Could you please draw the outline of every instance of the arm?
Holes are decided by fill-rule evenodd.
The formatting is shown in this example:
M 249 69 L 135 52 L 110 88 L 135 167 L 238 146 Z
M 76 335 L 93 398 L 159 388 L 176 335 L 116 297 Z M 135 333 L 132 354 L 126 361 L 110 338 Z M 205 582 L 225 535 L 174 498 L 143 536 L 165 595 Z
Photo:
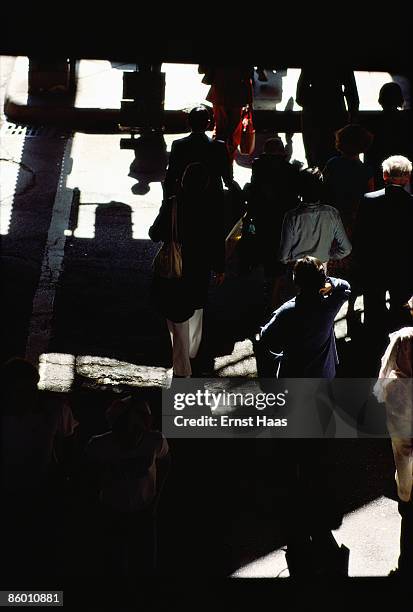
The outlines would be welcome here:
M 345 75 L 343 79 L 344 89 L 344 95 L 346 99 L 349 114 L 350 122 L 354 122 L 357 113 L 359 108 L 359 99 L 357 87 L 355 78 L 353 70 L 349 70 Z
M 286 155 L 286 160 L 289 162 L 291 159 L 293 151 L 293 144 L 292 140 L 294 133 L 292 132 L 290 133 L 286 133 L 286 143 L 285 147 Z
M 369 226 L 368 221 L 369 217 L 368 212 L 368 201 L 364 198 L 359 207 L 355 221 L 352 238 L 353 244 L 353 256 L 356 260 L 356 264 L 360 264 L 365 252 L 367 238 L 369 234 Z
M 150 239 L 155 242 L 164 241 L 170 237 L 171 233 L 171 198 L 170 198 L 163 201 L 158 214 L 153 224 L 150 228 L 148 232 Z
M 411 502 L 413 483 L 411 461 L 412 444 L 410 438 L 398 438 L 396 437 L 392 439 L 393 452 L 396 468 L 396 475 L 395 475 L 399 499 L 404 502 Z
M 278 366 L 284 347 L 283 316 L 279 314 L 283 311 L 279 308 L 273 315 L 269 322 L 261 329 L 257 339 L 254 344 L 254 350 L 257 366 L 257 373 L 259 378 L 274 378 L 277 374 Z
M 280 245 L 279 256 L 279 260 L 284 263 L 286 263 L 291 260 L 291 254 L 294 241 L 294 230 L 291 215 L 287 212 L 284 216 L 281 233 Z
M 54 442 L 54 454 L 57 462 L 66 476 L 69 476 L 74 470 L 79 449 L 78 421 L 74 418 L 68 401 L 65 398 L 58 408 L 59 412 L 57 424 L 56 435 Z
M 171 461 L 171 457 L 168 443 L 165 437 L 162 434 L 162 438 L 160 448 L 157 452 L 156 461 L 156 490 L 155 497 L 153 501 L 153 509 L 156 510 L 159 502 L 160 496 L 170 469 Z
M 331 289 L 327 295 L 326 299 L 329 307 L 328 309 L 336 313 L 344 303 L 346 301 L 350 298 L 351 292 L 351 288 L 349 283 L 345 280 L 331 277 L 326 277 L 326 284 L 331 284 Z
M 239 187 L 237 183 L 234 182 L 233 171 L 233 167 L 228 154 L 228 150 L 224 142 L 218 141 L 214 141 L 214 145 L 216 149 L 217 153 L 219 157 L 219 165 L 220 173 L 222 177 L 224 183 L 227 188 Z
M 334 238 L 333 243 L 335 246 L 334 252 L 330 252 L 330 257 L 333 259 L 342 259 L 351 253 L 352 246 L 348 238 L 339 213 L 337 213 L 335 221 Z
M 208 85 L 212 85 L 214 78 L 214 70 L 213 66 L 200 64 L 198 67 L 198 73 L 200 74 L 204 74 L 204 76 L 202 80 L 202 83 Z
M 178 161 L 179 158 L 177 154 L 175 140 L 172 144 L 171 149 L 169 156 L 168 166 L 166 172 L 164 183 L 164 192 L 166 198 L 170 197 L 176 194 L 177 190 L 177 184 L 180 174 L 179 162 Z
M 296 100 L 297 104 L 303 108 L 308 104 L 308 100 L 309 84 L 310 86 L 308 75 L 304 69 L 302 69 L 297 83 L 296 96 Z
M 224 277 L 226 262 L 226 236 L 227 232 L 226 217 L 220 205 L 221 201 L 217 199 L 215 206 L 211 201 L 211 207 L 207 219 L 208 223 L 204 230 L 208 233 L 209 238 L 207 247 L 209 252 L 208 257 L 210 268 L 215 274 L 215 284 L 222 284 Z

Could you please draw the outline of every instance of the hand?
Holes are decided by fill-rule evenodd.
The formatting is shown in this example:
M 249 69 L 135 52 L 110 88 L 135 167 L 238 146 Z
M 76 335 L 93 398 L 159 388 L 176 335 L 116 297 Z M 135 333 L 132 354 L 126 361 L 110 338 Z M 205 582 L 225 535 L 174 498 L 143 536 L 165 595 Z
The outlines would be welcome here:
M 225 279 L 225 273 L 223 272 L 219 272 L 221 273 L 215 273 L 213 280 L 213 285 L 216 286 L 221 286 Z
M 330 282 L 326 282 L 324 286 L 319 291 L 320 294 L 324 296 L 329 294 L 332 290 L 332 285 Z

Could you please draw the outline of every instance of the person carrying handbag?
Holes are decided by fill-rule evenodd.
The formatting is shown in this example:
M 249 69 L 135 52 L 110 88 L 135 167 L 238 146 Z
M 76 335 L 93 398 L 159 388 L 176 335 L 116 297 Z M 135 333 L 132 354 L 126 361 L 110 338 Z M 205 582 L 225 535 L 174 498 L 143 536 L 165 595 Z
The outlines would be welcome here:
M 251 76 L 253 75 L 253 67 L 248 65 L 230 66 L 206 66 L 201 65 L 197 72 L 205 74 L 203 83 L 210 85 L 210 89 L 205 100 L 212 102 L 215 126 L 213 139 L 225 141 L 231 161 L 235 158 L 237 150 L 241 142 L 242 130 L 243 109 L 246 107 L 250 108 L 253 101 L 253 92 Z M 249 148 L 251 148 L 252 132 L 248 131 L 245 140 L 249 140 Z
M 192 361 L 197 356 L 202 337 L 203 309 L 207 301 L 211 272 L 215 272 L 215 284 L 220 285 L 224 279 L 225 255 L 225 221 L 222 209 L 217 202 L 211 201 L 208 195 L 209 174 L 206 167 L 199 163 L 192 163 L 187 166 L 183 175 L 179 195 L 164 200 L 158 215 L 149 231 L 150 240 L 164 243 L 154 261 L 153 296 L 155 308 L 166 317 L 172 345 L 172 356 L 174 376 L 187 377 L 192 375 Z

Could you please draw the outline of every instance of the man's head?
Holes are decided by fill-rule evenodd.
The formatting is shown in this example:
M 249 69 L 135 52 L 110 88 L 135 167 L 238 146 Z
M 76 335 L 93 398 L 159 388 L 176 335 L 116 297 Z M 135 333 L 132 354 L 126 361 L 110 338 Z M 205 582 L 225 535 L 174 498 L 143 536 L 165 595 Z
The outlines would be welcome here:
M 264 152 L 268 154 L 274 155 L 278 155 L 284 157 L 287 155 L 284 145 L 280 137 L 274 137 L 266 140 L 264 147 Z
M 384 183 L 388 184 L 392 184 L 404 186 L 409 184 L 412 170 L 412 162 L 406 157 L 400 155 L 396 155 L 390 157 L 383 161 L 382 166 Z
M 357 124 L 349 124 L 335 132 L 335 146 L 338 151 L 345 155 L 352 156 L 358 155 L 368 150 L 372 143 L 373 139 L 373 135 L 363 127 Z
M 325 286 L 326 276 L 322 262 L 316 258 L 310 256 L 306 256 L 296 261 L 293 273 L 294 281 L 300 293 L 308 295 L 314 294 L 318 294 L 320 290 Z
M 206 107 L 202 106 L 197 106 L 192 109 L 189 113 L 188 118 L 188 122 L 191 132 L 205 132 L 209 126 L 210 118 L 209 113 Z
M 384 110 L 395 110 L 398 108 L 402 108 L 404 103 L 404 99 L 403 94 L 401 88 L 396 82 L 390 82 L 383 85 L 380 90 L 378 101 Z
M 300 172 L 299 179 L 299 195 L 301 195 L 303 202 L 306 203 L 318 202 L 321 198 L 323 193 L 323 177 L 318 168 L 306 168 Z

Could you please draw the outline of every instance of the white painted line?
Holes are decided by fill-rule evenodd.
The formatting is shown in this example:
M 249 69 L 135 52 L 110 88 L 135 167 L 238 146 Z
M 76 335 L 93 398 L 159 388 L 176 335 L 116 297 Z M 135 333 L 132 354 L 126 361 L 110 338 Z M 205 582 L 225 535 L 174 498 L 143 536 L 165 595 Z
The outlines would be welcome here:
M 72 139 L 68 139 L 66 143 L 58 185 L 42 263 L 42 267 L 38 286 L 34 297 L 32 313 L 29 328 L 28 339 L 26 347 L 26 358 L 34 364 L 38 363 L 40 355 L 47 352 L 52 329 L 52 322 L 56 289 L 63 266 L 64 252 L 66 240 L 65 230 L 68 230 L 73 191 L 66 186 L 66 178 L 70 170 L 72 143 Z

